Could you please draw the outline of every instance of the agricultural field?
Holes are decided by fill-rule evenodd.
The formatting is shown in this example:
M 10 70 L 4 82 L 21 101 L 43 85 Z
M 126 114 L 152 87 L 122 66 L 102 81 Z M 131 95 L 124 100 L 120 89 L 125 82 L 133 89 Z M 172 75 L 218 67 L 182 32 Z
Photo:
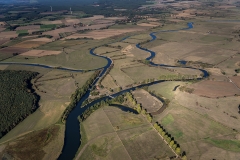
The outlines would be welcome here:
M 139 103 L 143 106 L 143 108 L 147 110 L 148 113 L 157 112 L 163 105 L 163 103 L 159 100 L 151 95 L 146 91 L 142 89 L 140 89 L 133 92 L 134 99 L 135 98 L 137 101 Z
M 26 135 L 20 137 L 13 142 L 5 143 L 4 145 L 0 145 L 1 150 L 0 155 L 2 157 L 7 159 L 8 158 L 16 157 L 20 159 L 28 159 L 29 156 L 35 159 L 53 159 L 57 158 L 61 151 L 61 146 L 63 145 L 64 141 L 64 135 L 65 127 L 62 125 L 53 125 L 51 126 L 41 130 L 29 133 Z M 15 149 L 18 148 L 17 150 Z M 27 153 L 29 154 L 24 154 Z
M 168 76 L 177 75 L 177 73 L 175 73 L 160 67 L 150 67 L 146 65 L 143 66 L 131 67 L 121 69 L 123 73 L 124 72 L 127 75 L 133 80 L 138 83 L 150 79 L 157 79 L 161 76 L 163 75 Z
M 83 122 L 82 126 L 84 127 L 84 134 L 86 137 L 87 142 L 80 151 L 76 159 L 101 159 L 105 158 L 110 159 L 115 159 L 115 157 L 124 157 L 124 159 L 145 159 L 151 157 L 159 157 L 164 158 L 169 157 L 174 155 L 168 147 L 163 141 L 157 133 L 142 115 L 136 115 L 132 113 L 128 113 L 121 110 L 115 107 L 110 106 L 108 107 L 104 107 L 94 112 L 87 120 Z M 143 147 L 147 146 L 147 152 L 142 152 Z M 98 120 L 101 119 L 101 121 Z
M 212 157 L 217 158 L 223 157 L 227 159 L 233 159 L 239 156 L 239 152 L 235 149 L 239 147 L 239 142 L 235 138 L 238 134 L 238 133 L 227 127 L 215 121 L 208 116 L 202 115 L 180 105 L 176 102 L 172 102 L 169 108 L 166 109 L 162 114 L 155 117 L 155 120 L 159 122 L 174 138 L 174 139 L 180 143 L 181 149 L 185 151 L 190 159 L 198 159 L 198 158 L 202 159 L 203 157 L 208 158 Z M 201 130 L 199 130 L 199 126 L 201 126 Z M 232 141 L 228 139 L 231 137 Z M 220 148 L 221 145 L 224 149 Z M 232 143 L 226 143 L 230 141 Z M 225 147 L 222 146 L 225 145 Z
M 199 83 L 194 84 L 190 86 L 189 87 L 194 89 L 193 93 L 197 95 L 198 95 L 211 98 L 224 97 L 226 97 L 240 95 L 240 89 L 236 87 L 233 83 L 226 81 L 212 81 L 207 80 Z

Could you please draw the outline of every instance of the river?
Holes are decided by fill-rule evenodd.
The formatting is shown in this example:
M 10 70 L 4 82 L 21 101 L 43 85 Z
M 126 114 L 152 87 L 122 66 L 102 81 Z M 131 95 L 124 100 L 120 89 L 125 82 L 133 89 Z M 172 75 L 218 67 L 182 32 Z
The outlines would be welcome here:
M 90 103 L 83 108 L 80 107 L 84 101 L 88 98 L 90 94 L 90 89 L 98 82 L 97 78 L 91 87 L 84 96 L 79 102 L 77 106 L 71 111 L 66 120 L 66 128 L 65 135 L 64 144 L 61 155 L 60 155 L 58 159 L 60 160 L 73 159 L 80 145 L 80 141 L 81 137 L 80 132 L 80 127 L 79 122 L 77 118 L 80 115 L 88 108 L 98 102 L 105 99 L 110 98 L 107 96 L 99 99 Z M 181 30 L 185 30 L 192 29 L 193 27 L 193 23 L 189 22 L 187 28 L 183 28 L 178 30 L 170 30 L 155 32 L 150 33 L 151 38 L 150 42 L 156 40 L 157 37 L 156 34 L 162 32 L 175 32 Z M 141 87 L 148 86 L 159 83 L 164 81 L 157 81 L 147 84 L 145 84 L 130 88 L 111 95 L 113 97 L 115 97 L 126 92 L 128 92 L 137 88 Z M 152 60 L 155 56 L 155 52 L 141 47 L 139 43 L 135 46 L 140 49 L 150 53 L 150 56 L 145 60 Z M 112 63 L 112 60 L 106 57 L 100 56 L 104 58 L 108 60 L 108 63 L 104 68 L 99 77 L 101 77 Z M 189 68 L 199 70 L 203 72 L 203 77 L 207 77 L 209 76 L 208 72 L 202 69 L 200 69 L 189 67 L 183 67 L 185 68 Z M 173 66 L 162 64 L 156 64 L 152 62 L 149 63 L 154 66 L 175 67 L 180 67 L 178 66 Z M 97 56 L 99 56 L 99 55 L 94 54 L 94 50 L 97 48 L 94 48 L 90 50 L 90 54 Z M 125 40 L 130 37 L 125 37 L 125 38 L 121 40 Z

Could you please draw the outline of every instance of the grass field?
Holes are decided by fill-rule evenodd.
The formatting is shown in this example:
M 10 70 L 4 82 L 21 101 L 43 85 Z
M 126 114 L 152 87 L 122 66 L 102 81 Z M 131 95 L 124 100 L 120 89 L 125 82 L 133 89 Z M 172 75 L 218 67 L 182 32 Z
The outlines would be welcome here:
M 42 29 L 51 28 L 55 28 L 56 26 L 56 24 L 44 24 L 46 25 L 41 25 L 40 28 Z
M 239 116 L 238 112 L 239 98 L 240 97 L 236 97 L 218 98 L 219 99 L 213 98 L 209 98 L 198 96 L 194 94 L 190 94 L 181 92 L 177 90 L 175 98 L 178 102 L 180 104 L 196 112 L 211 118 L 218 122 L 219 122 L 233 129 L 235 129 L 239 130 L 240 128 L 240 124 L 238 119 L 234 118 Z M 231 123 L 228 122 L 231 121 Z
M 118 86 L 111 76 L 111 75 L 108 74 L 103 80 L 101 84 L 105 87 L 109 89 L 113 89 L 113 90 L 117 88 L 118 88 Z
M 157 79 L 162 75 L 177 75 L 176 73 L 168 71 L 168 70 L 158 67 L 150 67 L 146 65 L 145 66 L 133 67 L 125 68 L 121 70 L 126 74 L 132 79 L 135 81 L 133 82 L 141 82 L 150 79 Z
M 168 132 L 180 145 L 182 150 L 187 152 L 188 158 L 196 159 L 199 155 L 203 155 L 201 150 L 208 150 L 212 149 L 212 146 L 208 146 L 208 144 L 204 144 L 206 138 L 214 139 L 218 137 L 222 137 L 230 135 L 234 135 L 237 134 L 233 130 L 218 123 L 207 116 L 199 114 L 176 103 L 177 102 L 172 102 L 170 105 L 162 114 L 155 117 L 155 120 L 159 122 Z M 219 154 L 225 154 L 218 152 L 214 151 L 214 152 L 207 156 L 214 157 Z M 229 156 L 230 155 L 235 153 L 228 152 Z M 201 126 L 201 129 L 198 127 Z
M 126 86 L 134 83 L 134 81 L 126 74 L 121 70 L 122 66 L 124 66 L 132 63 L 130 59 L 120 59 L 118 60 L 114 60 L 114 66 L 110 72 L 109 74 L 111 75 L 114 80 L 116 80 L 117 84 L 121 86 L 122 87 L 126 87 Z
M 143 106 L 143 108 L 147 110 L 148 113 L 150 113 L 158 111 L 163 105 L 163 103 L 156 98 L 152 96 L 146 91 L 142 89 L 138 89 L 140 90 L 135 90 L 133 93 L 134 97 L 137 101 L 139 103 Z
M 124 112 L 117 108 L 109 106 L 99 109 L 92 114 L 87 120 L 83 122 L 84 129 L 87 136 L 88 141 L 79 153 L 77 159 L 136 159 L 151 159 L 156 157 L 163 158 L 170 157 L 174 155 L 166 144 L 165 144 L 157 133 L 142 115 L 137 115 L 130 113 Z M 101 121 L 98 120 L 101 119 Z
M 174 88 L 180 85 L 184 85 L 187 83 L 183 82 L 170 81 L 168 82 L 164 82 L 157 84 L 155 84 L 148 87 L 150 88 L 147 88 L 151 91 L 155 91 L 153 92 L 160 94 L 166 98 L 171 100 L 175 97 L 175 93 Z
M 4 62 L 16 62 L 31 63 L 35 63 L 48 65 L 57 67 L 60 66 L 70 68 L 79 69 L 83 69 L 87 70 L 91 69 L 95 69 L 103 67 L 107 64 L 107 60 L 99 57 L 94 56 L 89 54 L 89 52 L 79 51 L 72 51 L 72 52 L 68 54 L 64 53 L 61 53 L 57 55 L 53 55 L 45 56 L 39 58 L 37 57 L 17 56 L 9 59 Z
M 20 30 L 16 31 L 17 34 L 24 33 L 28 33 L 28 30 Z

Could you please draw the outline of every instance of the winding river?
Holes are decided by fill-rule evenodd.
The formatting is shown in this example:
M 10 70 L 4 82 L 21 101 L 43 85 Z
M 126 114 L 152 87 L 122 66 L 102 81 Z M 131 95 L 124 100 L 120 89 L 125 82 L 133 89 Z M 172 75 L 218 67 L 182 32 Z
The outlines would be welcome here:
M 62 150 L 62 154 L 60 155 L 58 159 L 60 160 L 73 159 L 80 145 L 80 139 L 81 139 L 79 122 L 77 119 L 78 116 L 82 114 L 85 110 L 96 103 L 106 99 L 109 98 L 108 96 L 104 97 L 90 103 L 83 108 L 80 107 L 84 100 L 85 100 L 89 97 L 90 93 L 90 88 L 80 101 L 77 106 L 71 112 L 66 120 L 66 127 L 64 145 Z M 137 88 L 151 85 L 159 83 L 164 81 L 157 81 L 147 84 L 145 84 L 130 88 L 111 95 L 113 97 L 115 97 L 121 94 L 129 91 L 134 90 Z M 185 30 L 193 28 L 193 23 L 188 23 L 188 27 L 183 29 L 175 30 L 162 31 L 150 33 L 151 38 L 150 42 L 156 40 L 156 37 L 157 38 L 155 34 L 162 32 L 173 32 L 181 30 Z M 152 60 L 155 56 L 155 52 L 141 47 L 139 43 L 135 46 L 140 49 L 150 53 L 150 56 L 145 60 Z M 110 59 L 106 57 L 102 57 L 107 59 L 108 60 L 108 64 L 104 68 L 104 69 L 101 73 L 100 77 L 105 73 L 108 68 L 112 63 L 111 59 Z M 184 67 L 187 68 L 196 69 L 202 71 L 203 73 L 203 77 L 205 77 L 209 76 L 208 72 L 204 70 L 190 67 Z M 156 64 L 152 62 L 149 63 L 154 66 L 175 67 L 180 67 L 178 66 L 173 66 L 161 64 Z M 97 48 L 94 48 L 90 50 L 90 54 L 95 55 L 93 51 Z M 98 79 L 94 82 L 93 86 L 97 83 Z M 125 37 L 125 38 L 121 40 L 125 40 L 130 37 Z
M 90 50 L 90 54 L 94 55 L 95 56 L 101 57 L 106 59 L 108 63 L 103 69 L 100 74 L 98 78 L 96 78 L 94 82 L 87 92 L 78 103 L 76 107 L 71 111 L 66 120 L 66 126 L 64 144 L 61 155 L 60 155 L 58 159 L 60 160 L 73 159 L 80 145 L 80 141 L 81 137 L 80 132 L 80 127 L 79 122 L 77 118 L 80 115 L 88 108 L 98 102 L 105 99 L 110 98 L 107 96 L 99 99 L 90 103 L 83 108 L 80 107 L 85 100 L 89 97 L 91 88 L 98 82 L 99 78 L 100 77 L 104 75 L 107 70 L 111 65 L 113 63 L 111 59 L 103 56 L 97 55 L 93 51 L 98 47 L 96 47 Z M 81 72 L 84 70 L 78 70 L 69 68 L 59 67 L 54 67 L 46 65 L 40 64 L 16 63 L 18 62 L 1 62 L 0 65 L 18 65 L 33 66 L 53 69 L 56 68 L 62 70 L 70 71 L 75 72 Z M 139 43 L 135 46 L 140 49 L 150 53 L 150 56 L 145 59 L 150 61 L 150 65 L 156 66 L 171 67 L 180 67 L 178 66 L 173 66 L 162 64 L 156 64 L 151 61 L 155 56 L 155 52 L 141 47 Z M 151 38 L 153 38 L 149 41 L 151 42 L 157 39 L 156 33 L 167 32 L 176 32 L 181 30 L 185 30 L 192 29 L 193 27 L 193 23 L 189 22 L 187 28 L 185 28 L 177 30 L 168 30 L 150 33 Z M 148 84 L 145 84 L 137 86 L 124 90 L 121 91 L 110 96 L 115 97 L 121 94 L 137 88 L 151 85 L 163 82 L 161 79 L 160 81 L 156 81 Z M 203 77 L 205 77 L 209 76 L 208 72 L 202 69 L 200 69 L 189 67 L 183 67 L 185 68 L 189 68 L 199 70 L 203 73 Z M 114 106 L 119 108 L 125 110 L 127 109 L 122 106 Z M 121 41 L 125 40 L 131 36 L 123 38 Z M 92 71 L 95 70 L 99 70 L 97 69 L 93 69 Z

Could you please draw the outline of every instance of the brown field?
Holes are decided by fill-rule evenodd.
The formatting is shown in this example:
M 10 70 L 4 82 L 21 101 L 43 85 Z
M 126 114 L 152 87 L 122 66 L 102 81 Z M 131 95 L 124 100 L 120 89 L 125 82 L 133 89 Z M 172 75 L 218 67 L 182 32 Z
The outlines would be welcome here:
M 240 76 L 232 76 L 234 77 L 229 77 L 233 82 L 235 84 L 239 87 L 237 88 L 240 88 Z
M 140 23 L 136 24 L 139 26 L 148 27 L 153 27 L 160 26 L 162 24 L 155 22 L 151 22 L 149 23 Z
M 6 28 L 0 26 L 0 32 L 5 30 Z
M 8 41 L 10 40 L 7 38 L 2 38 L 4 39 L 0 39 L 0 45 L 1 45 L 7 42 Z
M 0 65 L 0 70 L 5 70 L 8 66 L 9 65 Z
M 159 19 L 155 18 L 149 18 L 146 20 L 151 21 L 159 21 Z
M 71 32 L 75 32 L 78 30 L 73 27 L 65 27 L 67 28 L 54 29 L 56 30 L 48 31 L 44 32 L 43 35 L 50 35 L 54 37 L 55 38 L 59 38 L 59 36 L 60 38 L 59 33 Z
M 70 39 L 75 38 L 73 39 L 80 38 L 84 38 L 84 37 L 96 39 L 101 39 L 108 38 L 114 36 L 119 35 L 130 32 L 138 31 L 142 31 L 145 29 L 143 28 L 131 28 L 127 29 L 108 29 L 92 31 L 84 34 L 75 34 L 68 37 L 66 37 L 66 39 Z M 99 25 L 94 25 L 97 26 Z M 104 23 L 103 25 L 105 25 Z
M 205 80 L 207 81 L 202 81 L 202 82 L 191 85 L 192 89 L 193 87 L 194 89 L 193 93 L 197 95 L 214 98 L 228 96 L 234 96 L 235 94 L 240 95 L 240 90 L 233 84 L 229 82 L 221 81 L 213 81 Z
M 61 51 L 56 51 L 42 50 L 31 50 L 29 51 L 28 51 L 24 53 L 21 54 L 21 56 L 27 56 L 40 57 L 50 55 L 56 55 L 61 53 Z
M 146 91 L 142 89 L 140 89 L 133 92 L 134 97 L 137 101 L 139 103 L 143 106 L 143 108 L 147 110 L 148 113 L 150 113 L 158 111 L 163 105 L 163 103 L 156 98 L 152 96 Z
M 21 26 L 16 28 L 16 30 L 29 30 L 40 29 L 40 25 L 29 25 L 27 26 Z
M 41 42 L 52 42 L 52 40 L 48 38 L 43 38 L 45 37 L 41 38 L 38 38 L 30 40 L 27 41 L 38 42 L 40 41 Z
M 9 38 L 7 39 L 18 37 L 18 34 L 16 34 L 16 31 L 7 31 L 5 32 L 0 32 L 0 38 Z
M 122 20 L 127 18 L 125 17 L 108 17 L 103 19 L 112 20 Z
M 64 24 L 77 24 L 81 22 L 80 19 L 67 19 L 67 18 L 63 21 L 67 23 Z
M 0 22 L 0 25 L 2 26 L 5 25 L 5 22 Z M 1 16 L 1 15 L 0 15 Z M 1 17 L 0 17 L 1 18 Z
M 0 53 L 10 53 L 8 54 L 17 53 L 23 53 L 27 51 L 28 51 L 28 49 L 19 47 L 8 47 L 6 48 L 0 49 Z
M 25 41 L 20 43 L 19 43 L 15 45 L 14 46 L 14 47 L 25 48 L 29 49 L 32 48 L 38 47 L 44 44 L 46 44 L 46 42 L 40 41 Z

